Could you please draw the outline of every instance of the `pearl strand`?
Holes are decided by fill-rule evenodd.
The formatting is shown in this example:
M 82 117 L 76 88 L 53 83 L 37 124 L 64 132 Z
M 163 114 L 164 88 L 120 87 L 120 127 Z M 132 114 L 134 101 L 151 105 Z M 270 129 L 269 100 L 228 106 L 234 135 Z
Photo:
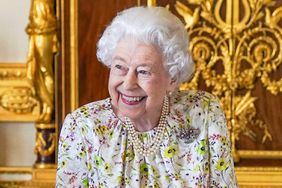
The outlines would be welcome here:
M 133 123 L 131 122 L 129 118 L 125 117 L 125 127 L 129 134 L 129 140 L 133 146 L 134 150 L 138 153 L 143 156 L 147 156 L 152 155 L 158 150 L 165 133 L 165 129 L 167 121 L 166 120 L 166 116 L 168 115 L 169 111 L 169 101 L 167 96 L 165 96 L 163 105 L 161 115 L 158 126 L 156 128 L 156 134 L 150 143 L 145 144 L 139 139 L 138 134 L 134 127 Z

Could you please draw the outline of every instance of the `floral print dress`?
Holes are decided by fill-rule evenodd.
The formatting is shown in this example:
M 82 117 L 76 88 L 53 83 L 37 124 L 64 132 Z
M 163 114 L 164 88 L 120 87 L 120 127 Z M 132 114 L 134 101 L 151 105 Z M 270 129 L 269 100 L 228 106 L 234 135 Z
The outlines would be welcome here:
M 167 118 L 167 125 L 163 139 L 158 151 L 153 155 L 147 157 L 141 156 L 133 150 L 133 148 L 128 139 L 128 134 L 122 121 L 113 113 L 110 98 L 88 104 L 77 109 L 66 117 L 61 132 L 59 143 L 58 166 L 56 183 L 56 187 L 65 187 L 82 188 L 89 187 L 93 188 L 140 187 L 164 188 L 201 187 L 237 187 L 233 161 L 231 154 L 229 138 L 224 115 L 219 105 L 217 98 L 203 91 L 176 91 L 170 98 L 170 113 Z M 150 131 L 139 133 L 139 138 L 145 142 L 149 141 L 154 137 L 156 129 Z

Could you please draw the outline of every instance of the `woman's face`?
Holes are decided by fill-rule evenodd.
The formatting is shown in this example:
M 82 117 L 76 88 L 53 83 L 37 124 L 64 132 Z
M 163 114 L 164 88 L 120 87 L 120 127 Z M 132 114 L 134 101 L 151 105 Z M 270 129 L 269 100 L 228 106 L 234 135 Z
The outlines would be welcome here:
M 113 107 L 118 116 L 125 116 L 137 121 L 142 119 L 145 120 L 152 120 L 159 118 L 164 97 L 167 91 L 171 91 L 173 88 L 173 84 L 171 84 L 171 80 L 169 75 L 165 69 L 162 56 L 158 49 L 153 45 L 146 44 L 132 38 L 125 38 L 119 42 L 113 54 L 108 87 L 112 102 Z

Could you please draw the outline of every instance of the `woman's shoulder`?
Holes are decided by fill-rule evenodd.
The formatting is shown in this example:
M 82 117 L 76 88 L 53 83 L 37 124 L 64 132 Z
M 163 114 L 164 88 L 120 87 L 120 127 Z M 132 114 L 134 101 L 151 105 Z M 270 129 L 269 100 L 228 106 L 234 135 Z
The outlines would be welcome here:
M 195 90 L 186 90 L 184 91 L 178 91 L 173 93 L 170 98 L 170 114 L 172 120 L 177 124 L 181 124 L 191 126 L 191 122 L 194 127 L 201 127 L 202 123 L 211 118 L 208 117 L 219 115 L 222 114 L 222 110 L 220 107 L 220 103 L 217 97 L 205 91 Z
M 113 115 L 112 109 L 110 101 L 110 97 L 105 99 L 93 102 L 91 102 L 82 106 L 78 108 L 69 114 L 73 117 L 72 118 L 77 122 L 75 123 L 84 122 L 89 122 L 87 123 L 94 122 L 97 126 L 98 122 L 102 122 L 106 120 L 105 119 L 111 118 Z
M 224 132 L 225 120 L 223 111 L 220 107 L 220 103 L 217 97 L 207 92 L 203 91 L 190 90 L 188 91 L 179 91 L 175 93 L 171 98 L 171 111 L 169 119 L 170 125 L 178 127 L 177 134 L 181 135 L 183 131 L 184 133 L 183 139 L 190 143 L 196 138 L 206 138 L 207 135 L 216 132 Z M 192 138 L 192 141 L 188 140 Z M 207 131 L 212 130 L 214 131 Z M 182 136 L 179 137 L 182 138 Z
M 77 137 L 78 138 L 82 138 L 89 141 L 86 143 L 90 144 L 89 140 L 91 140 L 91 143 L 98 143 L 97 139 L 98 140 L 106 135 L 110 138 L 112 132 L 112 128 L 115 128 L 118 123 L 118 118 L 114 115 L 111 103 L 109 98 L 106 99 L 89 103 L 82 106 L 78 108 L 72 112 L 67 115 L 64 121 L 62 128 L 61 135 L 66 137 L 66 135 L 71 138 Z
M 213 103 L 219 103 L 219 101 L 217 97 L 208 92 L 200 90 L 180 90 L 175 92 L 174 92 L 171 98 L 171 103 L 172 105 L 187 106 L 192 106 L 200 108 L 204 108 L 207 107 L 208 104 Z

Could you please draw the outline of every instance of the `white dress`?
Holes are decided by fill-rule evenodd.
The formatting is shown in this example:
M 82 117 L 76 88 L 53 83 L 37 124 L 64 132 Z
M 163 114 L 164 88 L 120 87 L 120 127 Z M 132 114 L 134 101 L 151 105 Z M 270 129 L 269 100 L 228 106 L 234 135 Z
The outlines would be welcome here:
M 66 117 L 61 132 L 59 143 L 58 166 L 56 187 L 85 187 L 100 188 L 131 187 L 135 188 L 142 187 L 159 187 L 163 188 L 170 187 L 229 187 L 227 188 L 237 187 L 236 178 L 234 172 L 234 166 L 230 148 L 230 143 L 224 115 L 219 105 L 217 98 L 203 91 L 177 91 L 170 98 L 170 113 L 167 117 L 167 126 L 165 131 L 165 135 L 158 151 L 153 155 L 146 157 L 141 156 L 134 151 L 128 140 L 128 135 L 123 122 L 114 114 L 109 98 L 101 101 L 90 103 L 77 109 Z M 140 139 L 149 141 L 155 136 L 155 128 L 150 131 L 139 133 Z

